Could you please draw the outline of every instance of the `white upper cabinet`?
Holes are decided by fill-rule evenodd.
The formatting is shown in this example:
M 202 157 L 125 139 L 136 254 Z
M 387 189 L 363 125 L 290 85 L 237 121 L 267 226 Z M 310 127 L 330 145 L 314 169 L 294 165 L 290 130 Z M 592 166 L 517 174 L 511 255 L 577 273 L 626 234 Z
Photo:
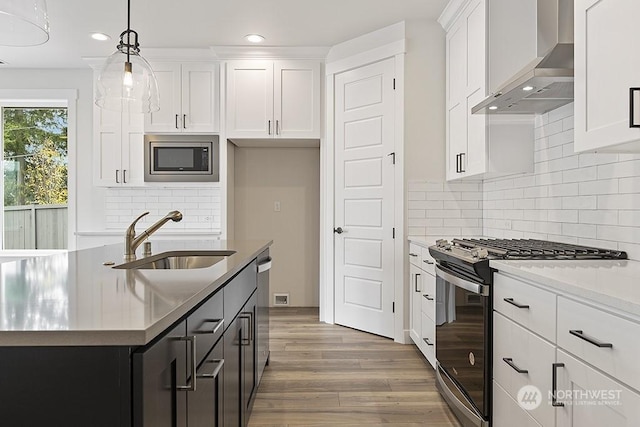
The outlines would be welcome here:
M 320 63 L 312 61 L 268 61 L 246 60 L 244 61 L 230 61 L 227 66 L 227 136 L 231 138 L 320 138 Z
M 633 47 L 634 41 L 640 39 L 640 27 L 637 22 L 640 11 L 640 2 L 636 0 L 575 0 L 575 141 L 574 146 L 576 151 L 601 151 L 640 152 L 640 128 L 632 125 L 640 126 L 640 92 L 634 92 L 635 96 L 631 96 L 631 89 L 640 87 L 640 51 Z
M 143 123 L 144 119 L 141 113 L 118 112 L 107 110 L 94 106 L 94 151 L 95 155 L 94 180 L 94 185 L 107 187 L 120 186 L 139 186 L 144 184 L 143 165 Z
M 164 62 L 151 64 L 157 79 L 160 99 L 160 110 L 145 116 L 144 132 L 163 133 L 214 133 L 219 132 L 219 86 L 218 65 L 213 63 L 187 63 Z
M 446 119 L 447 140 L 446 173 L 447 180 L 466 178 L 476 179 L 515 173 L 528 172 L 533 170 L 533 153 L 534 133 L 533 116 L 510 116 L 490 117 L 481 114 L 471 115 L 471 109 L 487 97 L 487 40 L 488 36 L 487 17 L 487 0 L 452 0 L 439 21 L 447 31 L 446 42 L 446 68 L 447 72 Z M 456 9 L 454 15 L 449 12 Z

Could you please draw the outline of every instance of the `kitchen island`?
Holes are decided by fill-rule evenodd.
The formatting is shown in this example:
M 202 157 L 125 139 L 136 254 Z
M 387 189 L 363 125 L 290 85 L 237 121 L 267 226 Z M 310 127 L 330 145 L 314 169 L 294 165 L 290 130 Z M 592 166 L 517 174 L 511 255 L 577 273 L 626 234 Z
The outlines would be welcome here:
M 259 263 L 268 264 L 269 241 L 164 241 L 153 243 L 153 254 L 169 251 L 226 251 L 232 254 L 207 268 L 154 270 L 115 269 L 110 264 L 122 264 L 123 245 L 113 245 L 0 264 L 0 419 L 3 425 L 28 426 L 152 426 L 233 425 L 246 424 L 259 377 L 259 358 L 266 362 L 268 347 L 259 342 L 261 318 L 267 310 L 258 306 L 258 299 L 269 301 L 261 294 Z M 200 381 L 201 376 L 213 381 Z

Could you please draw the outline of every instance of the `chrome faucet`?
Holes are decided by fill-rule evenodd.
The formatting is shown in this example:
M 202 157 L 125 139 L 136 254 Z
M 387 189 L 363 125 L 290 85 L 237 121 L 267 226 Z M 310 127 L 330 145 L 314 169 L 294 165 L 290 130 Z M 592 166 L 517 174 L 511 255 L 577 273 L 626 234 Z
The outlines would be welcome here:
M 136 259 L 136 255 L 135 252 L 138 246 L 147 238 L 170 220 L 177 222 L 182 221 L 182 214 L 178 211 L 171 211 L 166 216 L 159 220 L 144 231 L 140 235 L 136 237 L 135 226 L 140 219 L 149 214 L 149 212 L 145 212 L 135 219 L 129 226 L 126 232 L 125 239 L 125 252 L 124 257 L 126 261 L 131 261 Z

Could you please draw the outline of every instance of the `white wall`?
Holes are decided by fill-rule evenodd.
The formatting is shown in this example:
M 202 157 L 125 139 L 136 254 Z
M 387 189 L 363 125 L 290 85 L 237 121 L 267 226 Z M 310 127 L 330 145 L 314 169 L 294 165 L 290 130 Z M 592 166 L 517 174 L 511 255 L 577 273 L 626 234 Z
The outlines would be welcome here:
M 270 256 L 275 259 L 270 278 L 270 293 L 289 293 L 291 306 L 319 306 L 319 251 L 320 169 L 319 148 L 245 148 L 235 147 L 235 204 L 234 208 L 235 238 L 240 240 L 251 239 L 273 239 Z M 280 212 L 273 211 L 275 201 L 280 202 Z
M 441 181 L 445 179 L 445 149 L 446 145 L 445 130 L 445 32 L 437 22 L 422 20 L 407 20 L 406 26 L 405 85 L 405 175 L 408 180 Z
M 104 228 L 104 189 L 93 187 L 91 178 L 93 161 L 92 156 L 93 149 L 92 142 L 93 91 L 92 80 L 92 69 L 8 69 L 0 71 L 0 89 L 78 89 L 77 114 L 77 198 L 77 230 L 99 229 Z

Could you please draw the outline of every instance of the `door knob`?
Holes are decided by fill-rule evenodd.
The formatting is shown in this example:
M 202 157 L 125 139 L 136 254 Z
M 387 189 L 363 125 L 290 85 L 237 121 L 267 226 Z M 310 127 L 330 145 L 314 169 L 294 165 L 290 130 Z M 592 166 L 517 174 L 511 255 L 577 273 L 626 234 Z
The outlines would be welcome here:
M 341 228 L 343 227 L 336 227 L 338 228 L 334 228 L 334 233 L 341 234 L 345 231 Z

